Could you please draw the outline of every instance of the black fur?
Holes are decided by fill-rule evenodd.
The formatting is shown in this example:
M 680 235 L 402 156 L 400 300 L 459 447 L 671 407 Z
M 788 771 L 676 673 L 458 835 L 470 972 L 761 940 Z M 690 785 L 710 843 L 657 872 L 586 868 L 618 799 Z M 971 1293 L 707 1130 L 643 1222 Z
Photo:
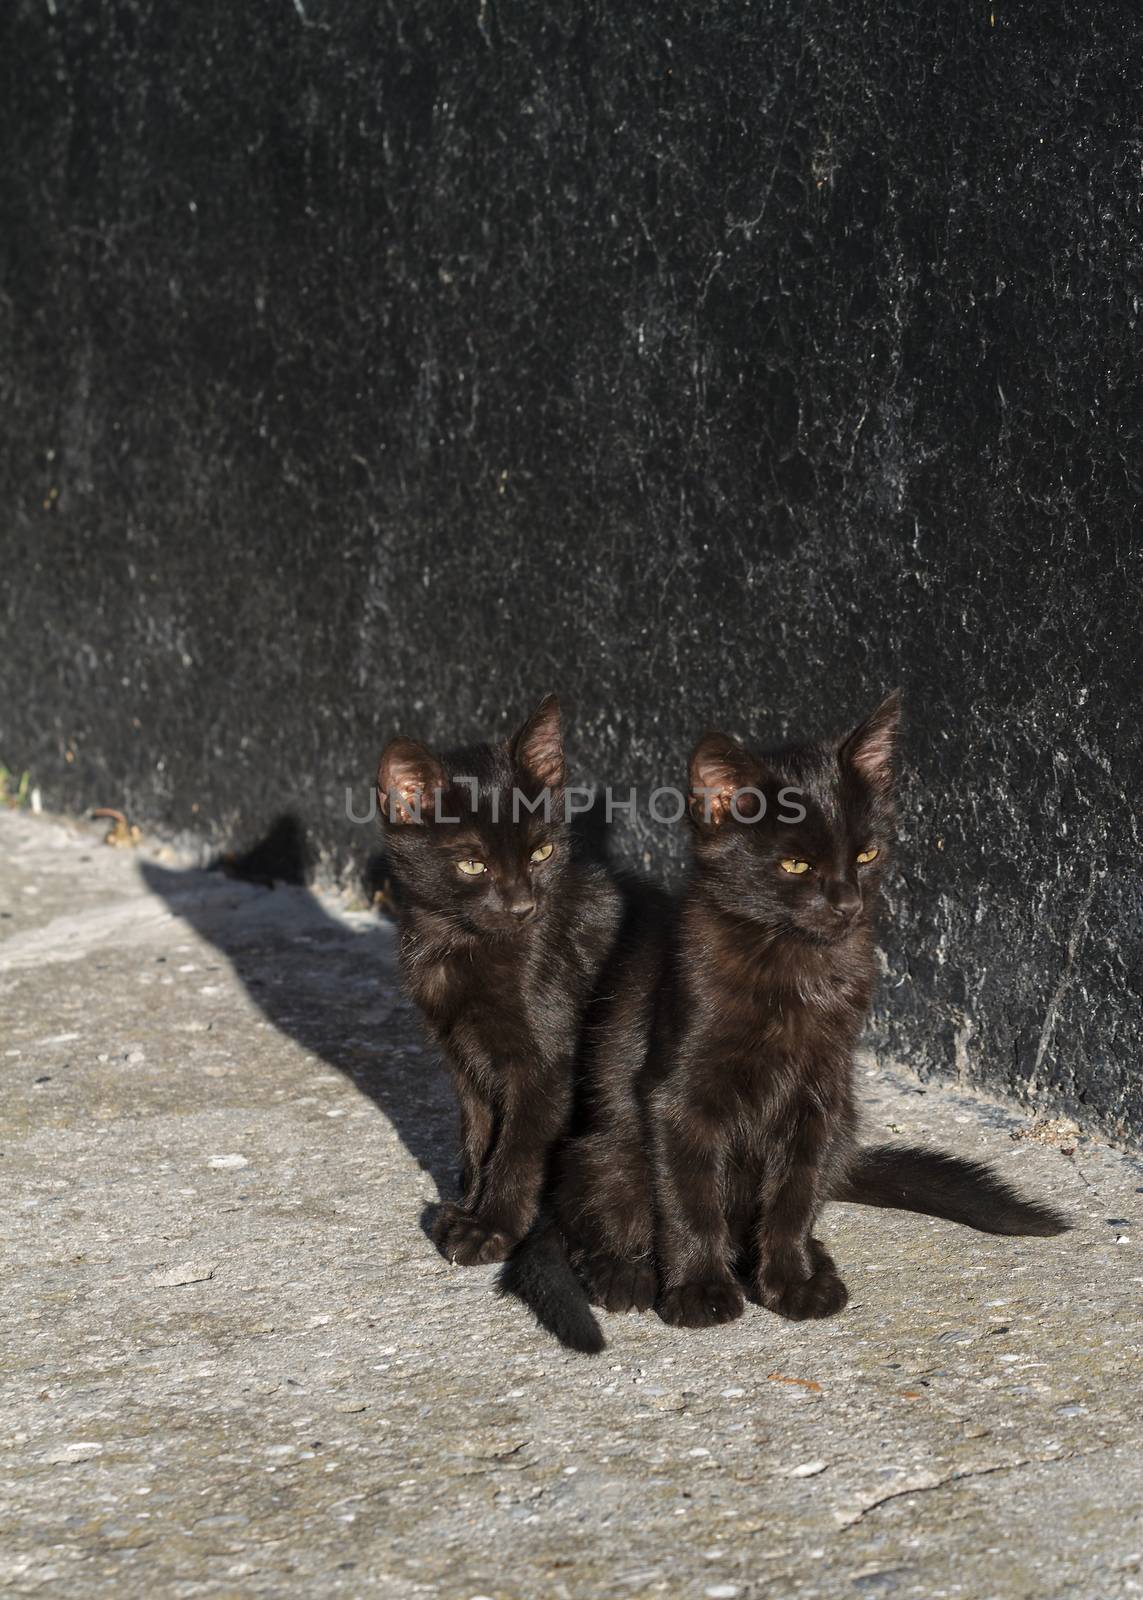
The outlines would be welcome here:
M 399 891 L 402 971 L 406 985 L 448 1059 L 461 1108 L 462 1202 L 442 1205 L 433 1234 L 442 1254 L 458 1265 L 502 1261 L 527 1232 L 536 1215 L 551 1153 L 567 1127 L 573 1103 L 573 1078 L 582 1016 L 620 920 L 620 897 L 603 869 L 577 859 L 564 809 L 565 768 L 558 702 L 548 695 L 512 740 L 439 756 L 409 738 L 391 740 L 380 760 L 378 786 L 391 868 Z M 516 791 L 541 805 L 535 812 L 513 802 Z
M 582 1283 L 570 1264 L 563 1239 L 555 1219 L 549 1215 L 541 1217 L 527 1237 L 518 1245 L 499 1275 L 498 1293 L 517 1297 L 532 1311 L 538 1323 L 568 1348 L 587 1354 L 599 1353 L 604 1347 L 604 1339 Z
M 848 1291 L 813 1228 L 826 1201 L 835 1197 L 922 1211 L 991 1231 L 1053 1233 L 1066 1225 L 1050 1208 L 1023 1200 L 985 1168 L 938 1153 L 858 1147 L 852 1058 L 876 982 L 874 921 L 893 838 L 893 762 L 899 707 L 893 695 L 843 740 L 758 757 L 722 733 L 705 736 L 690 760 L 695 848 L 690 880 L 670 915 L 647 919 L 618 944 L 603 991 L 612 997 L 586 1032 L 585 1118 L 561 1153 L 554 1199 L 563 1241 L 592 1301 L 614 1311 L 655 1306 L 665 1321 L 696 1328 L 741 1316 L 747 1295 L 791 1320 L 829 1316 L 845 1307 Z M 560 1274 L 562 1306 L 569 1304 L 564 1258 L 547 1238 L 515 1286 L 542 1319 L 545 1273 Z
M 1069 1225 L 1063 1215 L 1047 1204 L 1023 1198 L 985 1165 L 943 1152 L 918 1147 L 877 1146 L 858 1149 L 845 1176 L 829 1198 L 867 1205 L 905 1210 L 949 1220 L 983 1232 L 1001 1235 L 1052 1236 L 1066 1231 Z

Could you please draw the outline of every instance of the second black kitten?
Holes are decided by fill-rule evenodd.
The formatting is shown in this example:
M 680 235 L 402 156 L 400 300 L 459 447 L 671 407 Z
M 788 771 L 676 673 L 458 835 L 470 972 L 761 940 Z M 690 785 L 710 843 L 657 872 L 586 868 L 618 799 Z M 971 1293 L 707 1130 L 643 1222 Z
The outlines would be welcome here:
M 722 733 L 704 737 L 690 760 L 695 857 L 688 883 L 670 918 L 650 917 L 618 956 L 609 1004 L 590 1034 L 586 1123 L 562 1153 L 554 1216 L 514 1256 L 501 1280 L 556 1336 L 573 1311 L 569 1300 L 553 1315 L 562 1251 L 567 1248 L 591 1299 L 611 1310 L 658 1308 L 665 1321 L 695 1328 L 730 1320 L 744 1311 L 744 1291 L 791 1320 L 829 1316 L 846 1304 L 846 1289 L 813 1227 L 830 1198 L 921 1211 L 995 1233 L 1053 1234 L 1067 1225 L 1050 1207 L 1023 1199 L 986 1168 L 937 1151 L 859 1146 L 852 1077 L 853 1052 L 876 980 L 874 919 L 892 840 L 897 699 L 893 695 L 843 740 L 757 756 Z

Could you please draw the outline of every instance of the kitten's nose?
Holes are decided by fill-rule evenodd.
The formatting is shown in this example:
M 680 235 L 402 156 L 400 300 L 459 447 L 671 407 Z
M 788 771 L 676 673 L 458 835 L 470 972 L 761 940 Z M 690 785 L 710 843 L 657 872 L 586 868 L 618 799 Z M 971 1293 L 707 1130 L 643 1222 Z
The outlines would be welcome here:
M 520 900 L 511 903 L 508 907 L 509 912 L 513 917 L 522 922 L 530 918 L 535 910 L 535 900 Z
M 824 891 L 828 904 L 837 915 L 849 919 L 853 917 L 861 906 L 861 894 L 857 887 L 845 880 L 839 880 L 827 884 Z

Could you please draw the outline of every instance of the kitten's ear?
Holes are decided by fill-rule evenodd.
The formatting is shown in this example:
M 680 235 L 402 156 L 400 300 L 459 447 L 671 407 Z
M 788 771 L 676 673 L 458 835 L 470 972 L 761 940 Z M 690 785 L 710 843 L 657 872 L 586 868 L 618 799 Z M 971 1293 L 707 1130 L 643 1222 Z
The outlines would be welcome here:
M 761 765 L 742 745 L 725 733 L 711 732 L 703 736 L 691 755 L 689 771 L 691 793 L 690 814 L 696 822 L 720 825 L 731 813 L 731 808 L 736 792 L 748 788 L 760 788 L 763 775 Z M 748 808 L 744 805 L 739 809 L 744 813 Z
M 410 738 L 396 737 L 386 746 L 380 759 L 377 778 L 377 796 L 383 817 L 396 824 L 416 823 L 421 821 L 423 808 L 427 805 L 432 808 L 434 792 L 447 788 L 447 776 L 441 763 L 425 746 Z
M 895 755 L 901 715 L 901 691 L 895 690 L 841 742 L 838 755 L 839 763 L 848 766 L 876 790 L 885 794 L 892 790 L 895 776 Z
M 542 700 L 518 732 L 512 743 L 512 756 L 516 765 L 538 783 L 541 788 L 556 790 L 563 788 L 566 778 L 566 768 L 562 742 L 559 700 L 554 693 L 549 693 Z

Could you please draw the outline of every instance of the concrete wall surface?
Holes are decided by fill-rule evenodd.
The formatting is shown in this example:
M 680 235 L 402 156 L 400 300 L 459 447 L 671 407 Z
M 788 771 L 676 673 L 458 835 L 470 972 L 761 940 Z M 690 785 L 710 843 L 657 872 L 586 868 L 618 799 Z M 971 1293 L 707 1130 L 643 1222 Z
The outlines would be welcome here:
M 0 21 L 0 620 L 0 763 L 31 775 L 51 808 L 118 805 L 147 826 L 206 828 L 226 843 L 251 843 L 281 811 L 295 811 L 332 867 L 349 870 L 377 841 L 344 815 L 347 785 L 364 807 L 379 747 L 394 730 L 450 742 L 508 729 L 546 688 L 561 691 L 578 772 L 622 786 L 679 782 L 693 738 L 719 724 L 761 740 L 842 730 L 897 682 L 906 692 L 902 848 L 891 886 L 876 1042 L 921 1071 L 987 1081 L 1124 1134 L 1143 1130 L 1143 892 L 1138 831 L 1140 535 L 1138 22 L 1134 8 L 926 3 L 662 4 L 340 1 L 10 0 Z M 619 854 L 671 873 L 685 855 L 685 834 L 643 816 L 616 832 Z

